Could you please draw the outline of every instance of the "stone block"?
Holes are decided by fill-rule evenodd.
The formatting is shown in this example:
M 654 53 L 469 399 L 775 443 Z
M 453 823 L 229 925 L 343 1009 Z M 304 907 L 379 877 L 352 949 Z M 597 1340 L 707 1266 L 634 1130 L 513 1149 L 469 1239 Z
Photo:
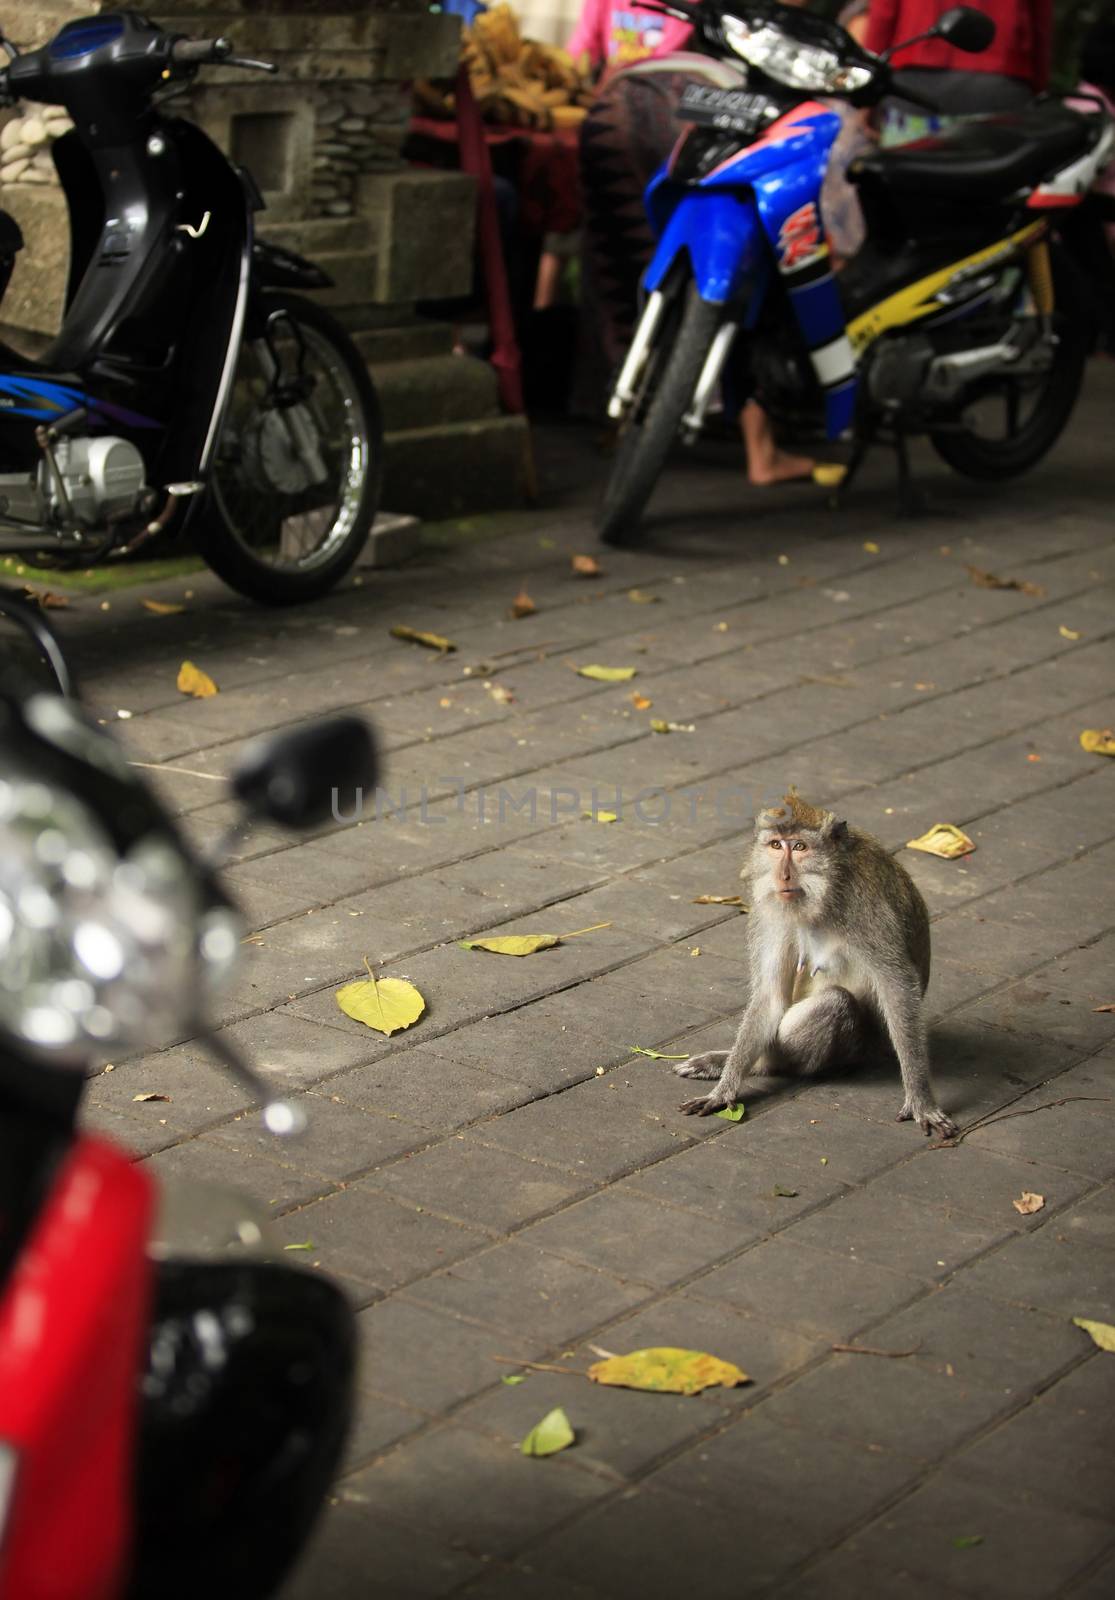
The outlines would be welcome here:
M 529 425 L 523 416 L 505 416 L 387 434 L 385 441 L 386 454 L 383 498 L 385 505 L 431 519 L 458 515 L 477 508 L 519 507 L 526 503 L 532 486 Z
M 416 428 L 425 429 L 446 423 L 473 421 L 500 415 L 495 369 L 488 363 L 468 356 L 449 354 L 414 360 L 401 360 L 372 365 L 372 374 L 378 394 L 385 429 L 390 433 Z
M 398 171 L 364 175 L 357 179 L 357 204 L 360 214 L 368 217 L 377 241 L 378 261 L 373 292 L 367 297 L 381 302 L 447 299 L 468 292 L 472 278 L 472 258 L 476 205 L 474 180 L 466 174 L 411 168 Z

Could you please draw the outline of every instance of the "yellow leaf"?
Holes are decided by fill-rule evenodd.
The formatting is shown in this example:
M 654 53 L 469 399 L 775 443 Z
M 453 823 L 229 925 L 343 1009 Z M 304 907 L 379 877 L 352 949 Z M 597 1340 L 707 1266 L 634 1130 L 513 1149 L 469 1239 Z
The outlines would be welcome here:
M 491 697 L 497 702 L 503 704 L 509 704 L 514 702 L 515 697 L 513 691 L 506 685 L 495 684 L 488 691 Z
M 512 601 L 509 614 L 512 619 L 518 619 L 529 616 L 535 613 L 537 609 L 536 604 L 527 592 L 524 582 L 519 592 Z
M 1061 637 L 1067 640 L 1074 641 L 1080 639 L 1081 635 L 1081 631 L 1071 629 L 1064 625 L 1060 625 L 1058 630 Z
M 576 554 L 572 556 L 571 564 L 573 572 L 579 576 L 588 577 L 604 576 L 604 573 L 594 556 L 583 554 Z
M 1029 1191 L 1023 1191 L 1020 1197 L 1012 1201 L 1012 1206 L 1022 1215 L 1032 1215 L 1045 1207 L 1045 1196 Z
M 635 588 L 628 591 L 627 597 L 631 602 L 641 604 L 660 603 L 662 596 Z
M 634 691 L 630 697 L 632 703 L 636 710 L 643 710 L 650 709 L 654 702 L 649 698 Z
M 478 949 L 511 956 L 522 957 L 556 946 L 560 943 L 559 937 L 551 934 L 539 934 L 535 935 L 501 936 L 458 941 L 460 947 L 467 950 Z
M 863 543 L 863 550 L 868 553 L 879 553 L 880 547 L 876 541 L 868 540 Z
M 425 1011 L 425 1001 L 415 986 L 404 979 L 390 977 L 376 980 L 365 957 L 368 979 L 352 981 L 335 992 L 336 1003 L 346 1015 L 387 1036 L 411 1026 Z
M 740 896 L 703 895 L 693 898 L 691 903 L 701 905 L 726 905 L 738 907 L 745 911 L 749 910 L 749 906 L 744 902 Z
M 779 554 L 777 558 L 778 564 L 784 566 L 790 564 L 790 557 L 785 554 Z
M 605 823 L 611 823 L 618 820 L 618 814 L 610 811 L 602 810 L 594 812 L 588 811 L 581 813 L 581 819 Z
M 659 734 L 666 734 L 670 732 L 670 726 L 669 722 L 661 719 L 651 719 L 650 726 L 652 732 Z
M 218 687 L 212 678 L 189 661 L 183 661 L 177 677 L 177 687 L 180 692 L 199 698 L 207 698 L 218 694 Z
M 133 1103 L 141 1103 L 158 1102 L 165 1103 L 169 1102 L 171 1097 L 165 1094 L 154 1092 L 144 1092 L 133 1096 Z
M 148 611 L 156 615 L 172 615 L 184 612 L 187 608 L 181 604 L 165 602 L 144 597 L 142 604 Z
M 974 842 L 958 828 L 951 824 L 937 823 L 918 839 L 908 841 L 905 847 L 949 859 L 959 857 L 967 854 L 976 848 Z
M 670 1347 L 653 1347 L 597 1362 L 588 1368 L 588 1378 L 603 1384 L 654 1392 L 695 1394 L 706 1388 L 719 1385 L 728 1388 L 752 1381 L 739 1367 L 702 1352 Z
M 823 487 L 832 488 L 838 487 L 844 480 L 847 470 L 844 465 L 837 463 L 818 463 L 812 469 L 812 481 Z
M 1107 1323 L 1079 1317 L 1073 1317 L 1072 1322 L 1090 1335 L 1095 1343 L 1100 1349 L 1110 1352 L 1115 1352 L 1115 1326 Z
M 606 682 L 617 682 L 630 680 L 636 675 L 637 669 L 633 667 L 609 667 L 593 664 L 577 668 L 578 675 L 597 681 Z
M 1102 730 L 1088 729 L 1081 732 L 1080 737 L 1080 744 L 1086 752 L 1115 757 L 1115 732 L 1111 729 Z
M 521 1442 L 520 1449 L 524 1455 L 536 1457 L 549 1456 L 572 1445 L 575 1441 L 574 1431 L 564 1410 L 559 1407 L 551 1411 L 533 1428 Z
M 421 631 L 404 625 L 395 625 L 388 630 L 392 636 L 401 640 L 417 643 L 444 653 L 455 651 L 457 646 L 445 637 L 432 632 Z

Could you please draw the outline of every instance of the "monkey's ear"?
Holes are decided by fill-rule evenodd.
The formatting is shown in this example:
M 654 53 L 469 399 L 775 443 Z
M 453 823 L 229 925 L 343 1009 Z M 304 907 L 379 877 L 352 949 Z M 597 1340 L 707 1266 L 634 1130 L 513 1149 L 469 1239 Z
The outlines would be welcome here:
M 838 820 L 833 822 L 830 831 L 830 839 L 834 842 L 842 844 L 846 842 L 848 837 L 848 824 L 846 820 Z

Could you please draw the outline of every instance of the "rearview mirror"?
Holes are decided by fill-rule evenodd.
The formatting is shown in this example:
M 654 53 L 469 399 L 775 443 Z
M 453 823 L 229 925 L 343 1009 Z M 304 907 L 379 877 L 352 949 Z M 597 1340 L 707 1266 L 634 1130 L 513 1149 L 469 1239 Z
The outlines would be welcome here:
M 377 764 L 374 740 L 369 726 L 357 717 L 339 717 L 255 741 L 243 754 L 231 776 L 233 793 L 253 815 L 294 829 L 321 825 L 334 814 L 336 794 L 349 809 L 354 790 L 371 788 L 376 780 Z
M 996 32 L 996 23 L 986 13 L 967 6 L 955 6 L 943 13 L 932 33 L 955 48 L 967 53 L 978 53 L 987 49 L 994 39 Z

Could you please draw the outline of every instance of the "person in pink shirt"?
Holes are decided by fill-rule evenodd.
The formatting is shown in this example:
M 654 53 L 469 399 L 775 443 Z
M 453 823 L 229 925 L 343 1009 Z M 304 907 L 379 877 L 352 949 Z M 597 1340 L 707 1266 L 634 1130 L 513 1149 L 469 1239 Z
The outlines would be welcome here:
M 609 0 L 586 0 L 577 25 L 566 48 L 575 61 L 586 54 L 593 68 L 617 69 L 651 57 L 657 57 L 687 48 L 692 32 L 691 24 L 635 3 L 614 4 Z

